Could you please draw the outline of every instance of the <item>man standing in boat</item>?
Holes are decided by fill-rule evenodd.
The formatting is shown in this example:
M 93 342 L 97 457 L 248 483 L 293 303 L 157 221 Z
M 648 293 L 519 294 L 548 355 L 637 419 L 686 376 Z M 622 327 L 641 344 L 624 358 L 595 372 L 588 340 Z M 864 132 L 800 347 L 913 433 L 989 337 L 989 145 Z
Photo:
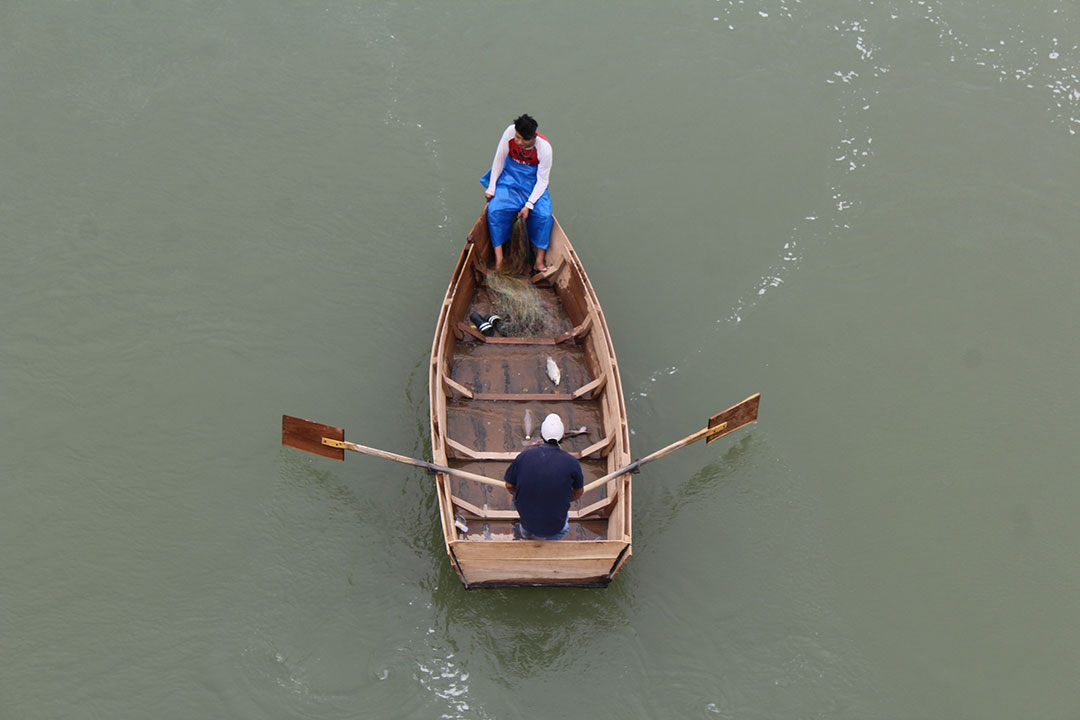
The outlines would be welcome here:
M 536 248 L 535 271 L 546 270 L 545 257 L 553 224 L 552 205 L 548 190 L 553 148 L 545 137 L 537 133 L 538 123 L 531 117 L 524 113 L 506 128 L 499 142 L 491 168 L 481 180 L 486 189 L 488 226 L 495 255 L 496 270 L 501 267 L 503 260 L 503 245 L 510 237 L 515 216 L 520 216 L 526 224 L 530 241 Z
M 563 423 L 557 414 L 548 414 L 541 426 L 542 445 L 524 451 L 517 456 L 504 475 L 505 485 L 514 497 L 514 504 L 520 516 L 517 532 L 523 539 L 560 540 L 569 532 L 568 513 L 571 503 L 583 494 L 583 476 L 579 461 L 573 456 L 559 447 L 564 431 Z

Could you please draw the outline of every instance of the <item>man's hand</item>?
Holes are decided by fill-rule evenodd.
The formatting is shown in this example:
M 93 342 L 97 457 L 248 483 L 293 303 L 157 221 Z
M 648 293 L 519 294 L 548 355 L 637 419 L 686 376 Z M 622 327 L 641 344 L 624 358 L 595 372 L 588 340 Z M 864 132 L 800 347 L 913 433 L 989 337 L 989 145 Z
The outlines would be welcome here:
M 484 192 L 486 201 L 490 201 L 493 197 L 493 193 L 491 193 L 487 191 Z
M 530 211 L 528 207 L 524 207 L 519 211 L 518 215 L 523 221 L 528 219 Z

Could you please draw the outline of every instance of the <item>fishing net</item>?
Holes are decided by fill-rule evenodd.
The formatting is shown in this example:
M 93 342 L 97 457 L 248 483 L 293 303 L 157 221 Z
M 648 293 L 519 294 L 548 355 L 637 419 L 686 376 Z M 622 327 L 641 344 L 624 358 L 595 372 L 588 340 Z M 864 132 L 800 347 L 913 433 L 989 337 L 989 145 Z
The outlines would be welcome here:
M 543 300 L 538 290 L 528 278 L 532 268 L 533 257 L 526 224 L 520 217 L 515 219 L 511 235 L 504 249 L 503 264 L 498 272 L 489 273 L 485 279 L 492 305 L 492 311 L 502 319 L 501 332 L 508 336 L 550 336 L 556 334 L 555 323 L 550 310 Z
M 527 225 L 520 217 L 515 217 L 510 238 L 503 249 L 504 253 L 503 263 L 499 273 L 512 276 L 518 276 L 526 274 L 531 267 L 530 248 Z
M 549 336 L 557 334 L 554 321 L 549 308 L 542 298 L 539 291 L 528 278 L 515 277 L 498 273 L 489 273 L 486 279 L 486 283 L 493 310 L 502 319 L 501 328 L 504 335 L 511 336 Z

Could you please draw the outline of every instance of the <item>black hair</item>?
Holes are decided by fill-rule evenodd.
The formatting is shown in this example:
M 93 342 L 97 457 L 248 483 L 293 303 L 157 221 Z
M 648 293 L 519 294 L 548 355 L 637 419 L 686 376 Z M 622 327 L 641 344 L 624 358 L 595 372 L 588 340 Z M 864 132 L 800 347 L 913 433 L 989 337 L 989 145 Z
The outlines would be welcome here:
M 523 139 L 528 140 L 535 136 L 538 126 L 537 120 L 526 114 L 523 114 L 514 120 L 515 130 L 521 135 Z

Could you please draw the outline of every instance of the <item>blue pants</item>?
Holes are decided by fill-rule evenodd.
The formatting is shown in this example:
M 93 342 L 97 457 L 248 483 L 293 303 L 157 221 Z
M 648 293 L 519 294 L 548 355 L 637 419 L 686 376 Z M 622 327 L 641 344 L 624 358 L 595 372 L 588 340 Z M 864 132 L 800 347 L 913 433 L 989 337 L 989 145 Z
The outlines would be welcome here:
M 517 524 L 518 531 L 522 539 L 550 540 L 554 541 L 563 539 L 568 533 L 569 529 L 568 518 L 562 530 L 554 535 L 548 536 L 536 536 L 528 532 L 521 523 Z
M 525 205 L 536 183 L 537 166 L 526 165 L 507 158 L 504 168 L 497 181 L 494 196 L 487 204 L 487 219 L 492 246 L 497 247 L 503 245 L 510 237 L 515 216 Z M 549 246 L 551 230 L 553 226 L 552 203 L 546 188 L 529 214 L 526 224 L 530 242 L 538 248 L 546 250 Z M 490 184 L 490 171 L 480 180 L 487 189 Z

